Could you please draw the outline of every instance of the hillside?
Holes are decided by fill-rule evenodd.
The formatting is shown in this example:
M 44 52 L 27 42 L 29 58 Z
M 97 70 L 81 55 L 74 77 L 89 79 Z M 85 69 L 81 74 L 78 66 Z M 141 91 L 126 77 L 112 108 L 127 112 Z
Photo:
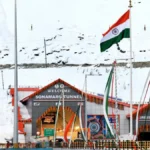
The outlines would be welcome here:
M 91 66 L 97 68 L 104 67 L 108 67 L 112 66 L 112 62 L 111 64 L 106 64 L 102 63 L 98 64 L 87 64 L 89 63 L 81 64 L 67 64 L 69 63 L 64 64 L 50 63 L 52 64 L 38 63 L 33 63 L 35 64 L 29 63 L 30 64 L 26 63 L 28 64 L 18 64 L 18 68 L 20 69 L 37 68 L 50 68 L 57 67 L 55 68 L 60 67 L 84 67 L 82 68 L 89 66 Z M 133 68 L 149 68 L 150 66 L 150 61 L 146 61 L 144 62 L 132 62 L 133 66 Z M 0 65 L 0 69 L 14 69 L 14 64 L 3 64 L 5 65 Z M 125 67 L 129 65 L 129 62 L 119 62 L 118 61 L 117 66 L 121 67 Z
M 45 64 L 45 55 L 48 64 L 61 65 L 68 65 L 97 64 L 111 64 L 116 59 L 124 59 L 118 61 L 127 63 L 129 56 L 129 39 L 124 39 L 119 43 L 119 47 L 116 45 L 112 46 L 106 53 L 100 53 L 99 47 L 100 39 L 102 38 L 102 34 L 128 9 L 128 0 L 108 0 L 104 2 L 96 0 L 94 2 L 83 0 L 79 0 L 72 2 L 68 0 L 60 1 L 62 0 L 55 0 L 35 1 L 26 0 L 22 1 L 18 1 L 18 65 L 29 64 Z M 133 44 L 133 62 L 143 62 L 134 66 L 142 67 L 142 63 L 149 61 L 150 55 L 150 48 L 149 44 L 150 34 L 150 24 L 148 20 L 147 14 L 149 14 L 149 0 L 133 0 L 132 17 L 132 32 L 133 36 L 132 40 Z M 2 29 L 0 40 L 0 64 L 5 65 L 12 66 L 14 62 L 13 27 L 13 3 L 9 0 L 1 0 L 0 6 L 2 13 L 0 23 Z M 116 10 L 113 9 L 115 5 L 121 6 Z M 145 66 L 150 65 L 147 62 Z M 45 40 L 45 47 L 44 44 L 44 38 Z

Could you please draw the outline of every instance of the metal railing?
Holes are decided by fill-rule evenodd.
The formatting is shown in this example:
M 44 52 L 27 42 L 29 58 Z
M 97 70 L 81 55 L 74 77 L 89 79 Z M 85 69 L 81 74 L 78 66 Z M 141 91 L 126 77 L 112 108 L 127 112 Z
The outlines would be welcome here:
M 101 141 L 96 141 L 94 142 L 90 141 L 86 143 L 87 142 L 81 142 L 83 141 L 77 142 L 71 142 L 70 149 L 101 149 L 114 150 L 112 149 L 134 150 L 142 150 L 142 149 L 146 150 L 150 149 L 150 141 L 119 141 L 117 144 L 115 141 L 111 140 L 99 140 Z M 68 148 L 68 144 L 63 142 L 57 142 L 55 143 L 55 147 L 53 146 L 53 142 L 40 142 L 36 143 L 19 143 L 19 148 L 51 148 Z M 0 149 L 4 149 L 8 146 L 5 144 L 0 143 Z M 11 144 L 9 148 L 13 148 L 13 144 L 12 146 Z

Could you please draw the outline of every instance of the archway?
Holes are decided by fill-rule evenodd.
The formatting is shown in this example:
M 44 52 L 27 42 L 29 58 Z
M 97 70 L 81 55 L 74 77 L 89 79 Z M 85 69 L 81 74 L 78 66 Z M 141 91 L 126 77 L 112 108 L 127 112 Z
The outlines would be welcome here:
M 55 123 L 56 123 L 56 119 L 57 107 L 52 107 L 52 106 L 50 107 L 38 118 L 36 122 L 37 124 L 37 128 L 36 130 L 41 133 L 39 134 L 42 136 L 44 136 L 44 129 L 47 128 L 54 129 Z M 65 130 L 63 125 L 65 122 L 65 126 L 66 126 L 71 118 L 74 114 L 75 112 L 69 107 L 64 107 L 65 119 L 63 119 L 63 110 L 62 106 L 60 106 L 58 116 L 58 118 L 56 126 L 56 138 L 63 138 L 64 134 L 64 130 Z M 73 140 L 77 138 L 78 138 L 80 130 L 79 119 L 78 114 L 74 123 L 73 133 L 72 134 L 72 138 Z M 68 133 L 68 138 L 70 138 L 71 134 L 71 128 L 70 131 Z M 51 136 L 50 138 L 52 138 Z

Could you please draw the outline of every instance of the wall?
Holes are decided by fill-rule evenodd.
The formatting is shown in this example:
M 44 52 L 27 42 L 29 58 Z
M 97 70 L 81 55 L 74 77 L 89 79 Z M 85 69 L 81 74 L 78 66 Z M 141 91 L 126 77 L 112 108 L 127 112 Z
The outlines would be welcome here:
M 18 99 L 19 101 L 28 96 L 34 92 L 36 91 L 19 91 L 18 94 Z
M 26 133 L 25 139 L 26 143 L 30 141 L 31 139 L 30 138 L 32 135 L 31 130 L 32 132 L 31 127 L 32 129 L 32 124 L 30 123 L 26 123 L 24 126 L 24 130 Z

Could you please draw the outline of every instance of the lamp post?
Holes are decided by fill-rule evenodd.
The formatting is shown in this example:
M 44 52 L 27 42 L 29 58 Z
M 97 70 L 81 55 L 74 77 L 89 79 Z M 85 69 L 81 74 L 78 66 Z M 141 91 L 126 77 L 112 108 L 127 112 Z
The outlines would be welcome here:
M 45 66 L 47 69 L 47 54 L 46 45 L 46 41 L 44 37 L 44 44 L 45 56 Z

